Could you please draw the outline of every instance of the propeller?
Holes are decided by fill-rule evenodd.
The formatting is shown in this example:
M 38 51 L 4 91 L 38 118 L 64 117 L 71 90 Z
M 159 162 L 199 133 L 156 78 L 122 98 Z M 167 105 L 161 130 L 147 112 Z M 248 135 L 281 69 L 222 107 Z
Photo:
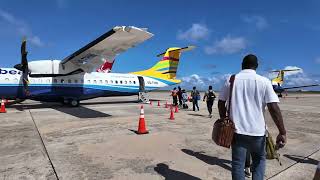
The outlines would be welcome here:
M 29 91 L 28 85 L 29 83 L 28 77 L 29 73 L 28 64 L 27 56 L 28 52 L 26 50 L 26 39 L 24 38 L 21 45 L 21 64 L 18 64 L 13 67 L 21 71 L 22 71 L 23 85 L 24 91 L 27 96 L 30 94 Z

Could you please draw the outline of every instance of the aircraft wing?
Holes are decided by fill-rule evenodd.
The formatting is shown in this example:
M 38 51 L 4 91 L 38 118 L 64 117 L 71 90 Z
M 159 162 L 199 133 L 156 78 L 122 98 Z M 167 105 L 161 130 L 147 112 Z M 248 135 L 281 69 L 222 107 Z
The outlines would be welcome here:
M 65 69 L 73 69 L 80 68 L 86 72 L 91 72 L 104 63 L 106 59 L 114 59 L 116 55 L 121 53 L 134 46 L 152 37 L 154 35 L 148 32 L 146 28 L 139 28 L 132 26 L 117 26 L 112 29 L 72 54 L 65 58 L 63 60 L 61 63 Z
M 286 90 L 289 89 L 295 89 L 307 87 L 311 87 L 320 86 L 320 84 L 314 84 L 312 85 L 298 86 L 292 87 L 288 87 L 282 88 Z

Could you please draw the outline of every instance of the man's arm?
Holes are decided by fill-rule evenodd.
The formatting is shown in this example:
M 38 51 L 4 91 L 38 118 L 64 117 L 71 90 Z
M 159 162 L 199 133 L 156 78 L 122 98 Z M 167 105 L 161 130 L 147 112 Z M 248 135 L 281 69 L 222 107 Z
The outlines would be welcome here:
M 279 135 L 278 135 L 276 140 L 277 144 L 280 148 L 284 146 L 286 143 L 286 130 L 284 126 L 283 119 L 280 109 L 277 102 L 271 102 L 273 103 L 268 103 L 267 105 L 272 118 L 276 125 L 279 131 Z
M 226 103 L 226 101 L 219 100 L 218 103 L 218 107 L 220 118 L 220 119 L 224 119 L 226 116 L 226 114 L 227 110 L 225 105 Z
M 203 99 L 204 102 L 207 96 L 207 92 L 205 92 Z

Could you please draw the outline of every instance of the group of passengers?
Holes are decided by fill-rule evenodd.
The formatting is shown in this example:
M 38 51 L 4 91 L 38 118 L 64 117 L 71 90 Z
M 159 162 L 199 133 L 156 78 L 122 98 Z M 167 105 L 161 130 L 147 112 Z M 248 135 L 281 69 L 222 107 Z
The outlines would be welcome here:
M 173 99 L 173 104 L 174 106 L 178 106 L 178 105 L 184 109 L 188 109 L 187 101 L 191 101 L 193 105 L 193 111 L 199 111 L 199 107 L 198 102 L 201 98 L 200 93 L 196 88 L 195 85 L 193 88 L 189 97 L 185 89 L 181 89 L 180 85 L 179 87 L 178 85 L 178 91 L 176 87 L 175 86 L 171 92 L 171 95 Z M 214 103 L 216 96 L 215 92 L 213 90 L 212 86 L 210 85 L 205 93 L 204 98 L 203 96 L 203 101 L 206 101 L 207 105 L 207 107 L 209 114 L 210 119 L 212 116 L 212 107 Z

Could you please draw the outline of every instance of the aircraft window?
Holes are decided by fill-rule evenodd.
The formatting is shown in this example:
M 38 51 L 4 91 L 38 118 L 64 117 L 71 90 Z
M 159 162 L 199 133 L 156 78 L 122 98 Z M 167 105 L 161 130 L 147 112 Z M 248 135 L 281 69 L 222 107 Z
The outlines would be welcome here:
M 158 82 L 154 82 L 154 84 L 158 84 Z
M 124 84 L 127 84 L 127 81 L 124 81 Z
M 100 80 L 100 84 L 103 84 L 103 82 L 104 81 Z
M 70 80 L 69 78 L 68 83 L 72 83 L 71 78 Z
M 111 85 L 113 82 L 111 79 L 110 81 Z
M 97 84 L 97 81 L 95 80 L 92 82 L 95 84 Z
M 54 83 L 57 83 L 57 79 L 54 79 Z
M 74 84 L 75 82 L 77 85 L 78 81 L 79 80 L 74 80 Z
M 124 82 L 120 81 L 120 85 L 121 84 Z
M 133 84 L 136 84 L 136 81 L 133 81 Z
M 129 80 L 129 84 L 132 84 L 131 80 L 130 82 Z
M 86 80 L 88 81 L 86 82 L 90 84 L 90 80 Z
M 108 84 L 108 80 L 105 80 L 105 84 Z
M 116 79 L 115 83 L 118 84 L 118 81 Z
M 64 79 L 61 79 L 61 83 L 64 83 Z

